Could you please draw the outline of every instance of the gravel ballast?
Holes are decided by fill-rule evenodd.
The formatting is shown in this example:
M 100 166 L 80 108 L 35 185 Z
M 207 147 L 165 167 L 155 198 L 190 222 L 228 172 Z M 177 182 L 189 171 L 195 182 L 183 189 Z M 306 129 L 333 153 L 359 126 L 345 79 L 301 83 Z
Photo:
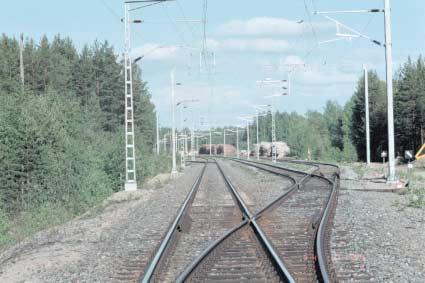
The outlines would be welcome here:
M 0 282 L 102 282 L 135 281 L 142 273 L 169 226 L 199 173 L 203 165 L 197 164 L 187 168 L 184 174 L 161 188 L 144 189 L 129 193 L 123 192 L 118 193 L 111 197 L 98 212 L 89 213 L 75 220 L 49 230 L 40 232 L 33 237 L 19 244 L 4 251 L 0 255 Z
M 224 181 L 215 163 L 209 163 L 206 169 L 199 188 L 186 216 L 186 220 L 177 236 L 177 240 L 161 267 L 162 271 L 155 282 L 175 282 L 178 275 L 210 245 L 228 231 L 242 221 L 242 215 L 228 190 Z
M 258 212 L 271 202 L 286 192 L 292 184 L 289 179 L 243 164 L 234 161 L 220 160 L 219 163 L 222 167 L 226 176 L 235 187 L 241 195 L 242 198 L 251 210 L 254 213 Z
M 340 191 L 331 240 L 332 258 L 339 282 L 364 282 L 368 281 L 379 282 L 425 282 L 425 210 L 407 206 L 407 200 L 405 196 L 394 193 L 356 191 L 356 183 L 352 181 L 348 182 L 342 181 L 341 186 L 344 190 Z

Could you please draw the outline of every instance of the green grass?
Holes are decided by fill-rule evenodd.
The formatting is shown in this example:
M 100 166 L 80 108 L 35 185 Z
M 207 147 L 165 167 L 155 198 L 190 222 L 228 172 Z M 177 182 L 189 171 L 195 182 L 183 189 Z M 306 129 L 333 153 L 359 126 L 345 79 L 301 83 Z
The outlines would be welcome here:
M 81 191 L 77 194 L 63 202 L 51 202 L 47 201 L 39 204 L 31 204 L 24 210 L 6 213 L 2 208 L 0 203 L 0 251 L 5 248 L 23 240 L 33 235 L 39 231 L 59 225 L 69 221 L 74 218 L 90 211 L 92 216 L 102 211 L 101 203 L 114 192 L 111 190 L 101 190 L 95 182 L 86 184 L 87 190 Z M 143 178 L 147 181 L 149 177 L 169 171 L 169 158 L 159 158 L 155 156 L 148 156 L 141 165 L 144 171 Z
M 406 197 L 408 202 L 407 206 L 418 208 L 425 208 L 425 177 L 424 170 L 423 166 L 416 164 L 416 168 L 408 170 L 406 166 L 397 166 L 397 175 L 400 180 L 409 181 L 409 187 L 406 192 Z M 386 173 L 387 165 L 379 166 L 368 167 L 364 164 L 360 163 L 353 163 L 355 164 L 350 164 L 351 168 L 358 174 L 360 179 L 364 177 L 373 173 L 381 174 Z
M 409 186 L 407 194 L 408 206 L 418 208 L 425 208 L 425 177 L 421 173 L 423 172 L 423 168 L 417 168 L 410 171 L 406 170 L 398 170 L 398 176 L 402 179 L 409 180 Z

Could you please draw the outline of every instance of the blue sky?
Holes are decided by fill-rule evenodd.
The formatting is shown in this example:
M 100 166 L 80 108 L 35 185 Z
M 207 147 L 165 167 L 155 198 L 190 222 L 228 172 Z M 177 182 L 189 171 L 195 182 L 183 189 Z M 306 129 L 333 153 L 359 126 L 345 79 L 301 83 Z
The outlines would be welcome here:
M 186 113 L 187 118 L 197 117 L 201 114 L 209 117 L 209 125 L 239 124 L 237 116 L 254 114 L 251 104 L 269 104 L 265 96 L 275 91 L 269 87 L 262 87 L 255 82 L 264 78 L 283 79 L 287 78 L 288 68 L 282 64 L 291 63 L 306 63 L 305 67 L 296 69 L 292 74 L 291 95 L 277 99 L 278 110 L 304 113 L 308 110 L 321 110 L 328 99 L 333 99 L 343 104 L 351 97 L 364 63 L 377 70 L 382 78 L 384 74 L 384 48 L 373 45 L 363 38 L 320 45 L 316 43 L 334 38 L 336 29 L 334 24 L 320 16 L 311 15 L 311 24 L 303 1 L 276 0 L 264 1 L 220 0 L 208 1 L 207 47 L 215 53 L 216 66 L 214 75 L 199 75 L 199 50 L 202 40 L 202 23 L 182 23 L 181 19 L 196 20 L 202 19 L 203 0 L 178 0 L 132 13 L 133 17 L 147 20 L 145 24 L 133 26 L 132 43 L 134 56 L 147 54 L 141 62 L 144 80 L 148 81 L 152 96 L 160 114 L 161 124 L 166 125 L 170 123 L 170 70 L 176 67 L 176 80 L 182 84 L 176 91 L 178 100 L 197 98 L 201 101 L 193 105 L 194 114 Z M 72 38 L 78 48 L 97 39 L 106 40 L 113 44 L 118 52 L 123 51 L 123 27 L 119 19 L 123 13 L 123 2 L 115 0 L 31 1 L 3 2 L 0 11 L 0 24 L 2 32 L 15 37 L 21 32 L 37 39 L 44 33 L 50 37 L 58 33 Z M 392 17 L 394 48 L 394 68 L 404 62 L 409 54 L 415 57 L 424 52 L 425 44 L 425 2 L 420 0 L 396 1 L 392 0 Z M 383 14 L 340 14 L 333 17 L 375 39 L 384 41 Z M 335 10 L 383 8 L 383 0 L 354 0 L 350 1 L 330 0 L 305 0 L 309 11 L 320 10 Z M 297 20 L 305 20 L 298 25 Z

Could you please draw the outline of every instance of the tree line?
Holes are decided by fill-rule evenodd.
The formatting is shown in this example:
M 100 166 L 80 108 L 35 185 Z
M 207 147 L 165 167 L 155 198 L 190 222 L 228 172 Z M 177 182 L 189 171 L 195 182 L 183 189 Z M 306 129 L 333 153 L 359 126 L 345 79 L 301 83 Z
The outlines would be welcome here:
M 57 35 L 51 41 L 44 35 L 37 44 L 33 39 L 26 39 L 23 50 L 25 83 L 22 89 L 20 73 L 19 41 L 3 34 L 0 39 L 0 234 L 5 235 L 6 224 L 20 217 L 34 217 L 53 210 L 53 218 L 58 222 L 63 215 L 73 216 L 80 213 L 121 188 L 124 181 L 124 91 L 123 64 L 111 45 L 107 42 L 96 41 L 78 51 L 71 40 Z M 137 159 L 138 178 L 150 176 L 169 167 L 152 153 L 155 142 L 155 108 L 146 84 L 142 79 L 140 68 L 134 64 L 134 111 L 137 144 L 136 148 L 137 156 L 143 155 L 143 159 Z M 42 224 L 28 220 L 29 225 L 46 225 L 50 223 Z M 0 236 L 0 242 L 6 240 Z
M 365 101 L 364 76 L 361 76 L 358 80 L 356 88 L 351 98 L 343 107 L 334 101 L 328 101 L 322 111 L 309 111 L 304 115 L 296 113 L 275 112 L 276 126 L 276 140 L 287 142 L 291 149 L 291 154 L 300 158 L 311 158 L 316 160 L 337 161 L 366 161 Z M 415 61 L 410 58 L 397 70 L 394 82 L 394 112 L 396 155 L 403 158 L 405 150 L 417 151 L 425 141 L 425 61 L 422 56 Z M 370 70 L 368 74 L 371 150 L 371 159 L 376 162 L 381 161 L 381 151 L 388 151 L 386 82 L 380 79 L 376 71 Z M 272 137 L 271 124 L 272 116 L 269 112 L 259 118 L 259 141 L 271 141 Z M 250 125 L 250 143 L 256 143 L 256 123 L 255 119 Z M 240 129 L 240 146 L 245 150 L 247 138 L 245 130 Z M 212 143 L 222 143 L 223 137 L 214 135 Z M 233 134 L 227 137 L 228 143 L 236 144 L 236 138 Z M 222 128 L 217 128 L 213 131 L 222 131 Z

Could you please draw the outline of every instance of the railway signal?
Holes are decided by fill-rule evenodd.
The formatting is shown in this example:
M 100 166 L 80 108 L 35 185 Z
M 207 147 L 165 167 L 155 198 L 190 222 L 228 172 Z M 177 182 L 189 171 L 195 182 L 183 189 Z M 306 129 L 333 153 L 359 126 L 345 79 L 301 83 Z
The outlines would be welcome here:
M 384 164 L 386 159 L 388 155 L 387 151 L 382 151 L 381 153 L 381 157 L 383 160 L 383 164 Z

